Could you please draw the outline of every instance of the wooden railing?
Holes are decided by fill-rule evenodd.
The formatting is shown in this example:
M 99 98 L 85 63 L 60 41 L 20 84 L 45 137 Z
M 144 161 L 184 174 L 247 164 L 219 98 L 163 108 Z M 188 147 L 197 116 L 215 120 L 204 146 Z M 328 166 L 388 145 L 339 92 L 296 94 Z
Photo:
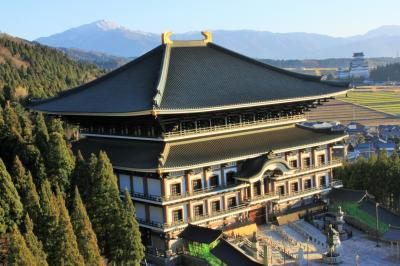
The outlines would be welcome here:
M 290 115 L 292 116 L 287 116 L 276 118 L 262 119 L 253 121 L 243 122 L 232 124 L 227 124 L 223 125 L 206 127 L 187 130 L 181 130 L 177 131 L 165 132 L 161 135 L 165 138 L 177 137 L 190 135 L 195 134 L 203 133 L 207 133 L 226 130 L 239 128 L 253 126 L 265 125 L 278 123 L 283 122 L 288 122 L 300 120 L 305 119 L 305 115 Z

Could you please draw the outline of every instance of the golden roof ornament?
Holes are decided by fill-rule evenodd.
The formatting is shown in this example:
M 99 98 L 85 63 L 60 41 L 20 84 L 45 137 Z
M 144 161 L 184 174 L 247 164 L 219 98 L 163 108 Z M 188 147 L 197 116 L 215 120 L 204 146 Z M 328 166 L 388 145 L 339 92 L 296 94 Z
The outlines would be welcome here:
M 175 42 L 170 38 L 172 34 L 172 32 L 171 31 L 167 31 L 163 33 L 162 34 L 162 44 L 172 44 Z M 201 41 L 206 44 L 212 42 L 212 33 L 209 31 L 202 31 L 201 33 L 204 37 L 204 39 L 203 40 L 199 40 L 200 43 Z

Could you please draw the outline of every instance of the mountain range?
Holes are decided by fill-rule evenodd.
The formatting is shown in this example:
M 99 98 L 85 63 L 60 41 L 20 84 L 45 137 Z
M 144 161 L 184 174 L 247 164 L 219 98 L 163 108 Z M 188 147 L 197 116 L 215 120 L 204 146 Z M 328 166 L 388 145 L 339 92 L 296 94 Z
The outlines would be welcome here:
M 215 43 L 254 58 L 283 59 L 311 59 L 351 57 L 353 52 L 363 51 L 367 57 L 393 57 L 398 55 L 400 39 L 400 26 L 394 25 L 388 25 L 371 30 L 364 34 L 348 37 L 334 37 L 326 35 L 300 32 L 286 33 L 275 33 L 267 31 L 243 30 L 213 30 L 213 39 Z M 101 20 L 70 29 L 60 33 L 36 39 L 39 43 L 54 47 L 74 48 L 105 53 L 121 57 L 136 57 L 157 46 L 161 41 L 161 34 L 129 29 L 114 22 L 105 20 Z M 203 37 L 198 32 L 176 33 L 171 38 L 182 39 L 199 39 Z

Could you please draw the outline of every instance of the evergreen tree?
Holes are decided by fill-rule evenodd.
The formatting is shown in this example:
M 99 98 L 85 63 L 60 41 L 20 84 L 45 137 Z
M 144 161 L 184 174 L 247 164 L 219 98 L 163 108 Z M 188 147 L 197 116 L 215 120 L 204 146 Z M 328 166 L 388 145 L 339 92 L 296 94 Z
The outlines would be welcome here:
M 122 229 L 124 241 L 124 260 L 125 265 L 140 265 L 140 261 L 144 258 L 144 247 L 141 241 L 141 234 L 139 230 L 139 225 L 136 219 L 136 215 L 134 206 L 129 193 L 126 189 L 125 192 L 124 208 L 125 218 L 125 223 Z
M 123 264 L 124 258 L 124 241 L 122 241 L 124 232 L 120 229 L 124 228 L 124 219 L 122 203 L 120 197 L 115 176 L 113 172 L 112 166 L 107 156 L 104 152 L 101 152 L 97 161 L 92 156 L 89 162 L 89 169 L 94 169 L 94 170 L 91 176 L 91 186 L 89 192 L 89 196 L 87 200 L 87 209 L 89 213 L 89 216 L 96 234 L 101 251 L 111 263 Z M 93 163 L 97 164 L 94 167 Z
M 20 198 L 16 189 L 12 181 L 11 177 L 7 171 L 5 166 L 3 162 L 0 157 L 0 207 L 4 213 L 4 217 L 6 228 L 11 229 L 14 223 L 18 224 L 21 220 L 23 212 L 23 207 Z
M 45 180 L 41 186 L 40 203 L 42 209 L 40 218 L 40 222 L 37 224 L 38 228 L 38 236 L 40 240 L 43 244 L 43 250 L 48 254 L 47 261 L 50 265 L 59 265 L 59 259 L 58 230 L 59 209 L 59 205 L 55 196 L 51 189 L 50 181 Z
M 34 183 L 33 182 L 32 177 L 29 171 L 27 173 L 17 155 L 13 164 L 12 171 L 13 180 L 21 199 L 25 212 L 30 214 L 36 222 L 40 214 L 40 199 Z
M 88 193 L 88 189 L 90 188 L 90 173 L 88 167 L 88 165 L 82 155 L 80 151 L 78 151 L 76 156 L 75 165 L 71 180 L 71 193 L 68 194 L 73 195 L 74 195 L 73 191 L 72 191 L 76 186 L 80 192 L 80 195 L 82 199 L 86 202 L 87 197 Z
M 70 179 L 72 172 L 74 168 L 74 159 L 71 154 L 62 135 L 56 132 L 50 133 L 49 149 L 47 159 L 47 165 L 48 175 L 52 182 L 53 186 L 58 184 L 64 193 L 70 184 Z
M 75 266 L 85 265 L 84 260 L 79 251 L 76 237 L 74 233 L 69 214 L 67 209 L 65 205 L 65 201 L 61 192 L 57 186 L 57 199 L 60 212 L 58 227 L 57 231 L 58 241 L 58 247 L 57 245 L 58 253 L 58 262 L 54 265 L 68 265 Z
M 5 214 L 4 210 L 0 205 L 0 238 L 2 234 L 6 232 L 7 227 L 6 226 Z
M 28 247 L 32 253 L 35 259 L 36 265 L 41 266 L 46 266 L 48 265 L 46 259 L 47 256 L 43 249 L 42 243 L 40 242 L 36 236 L 33 231 L 33 223 L 28 214 L 27 214 L 25 218 L 25 231 L 26 231 L 24 235 L 25 241 Z
M 40 113 L 36 113 L 34 119 L 35 123 L 34 132 L 34 138 L 36 146 L 37 146 L 42 154 L 47 154 L 49 138 L 49 134 L 48 131 L 43 115 Z
M 17 226 L 13 224 L 11 231 L 10 238 L 10 242 L 8 251 L 8 255 L 6 261 L 6 265 L 13 266 L 38 266 L 32 253 L 28 247 L 26 243 Z
M 97 244 L 97 238 L 92 228 L 92 226 L 80 196 L 78 188 L 76 186 L 74 194 L 73 211 L 71 215 L 71 220 L 77 240 L 79 250 L 83 257 L 86 265 L 104 265 L 101 257 L 99 248 Z
M 53 118 L 49 120 L 49 132 L 52 133 L 58 133 L 63 136 L 64 134 L 63 124 L 61 120 L 62 119 L 57 118 Z

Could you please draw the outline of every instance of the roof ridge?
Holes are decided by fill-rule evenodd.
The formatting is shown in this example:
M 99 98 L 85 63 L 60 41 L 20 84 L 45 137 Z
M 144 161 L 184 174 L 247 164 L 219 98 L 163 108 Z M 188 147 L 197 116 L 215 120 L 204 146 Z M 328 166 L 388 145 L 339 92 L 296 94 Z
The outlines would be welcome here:
M 153 98 L 153 104 L 152 102 L 153 108 L 152 113 L 155 114 L 158 112 L 156 110 L 160 107 L 163 96 L 164 91 L 168 74 L 171 50 L 171 44 L 164 44 L 164 52 L 163 57 L 160 68 L 159 79 L 157 83 L 156 89 L 156 93 Z

